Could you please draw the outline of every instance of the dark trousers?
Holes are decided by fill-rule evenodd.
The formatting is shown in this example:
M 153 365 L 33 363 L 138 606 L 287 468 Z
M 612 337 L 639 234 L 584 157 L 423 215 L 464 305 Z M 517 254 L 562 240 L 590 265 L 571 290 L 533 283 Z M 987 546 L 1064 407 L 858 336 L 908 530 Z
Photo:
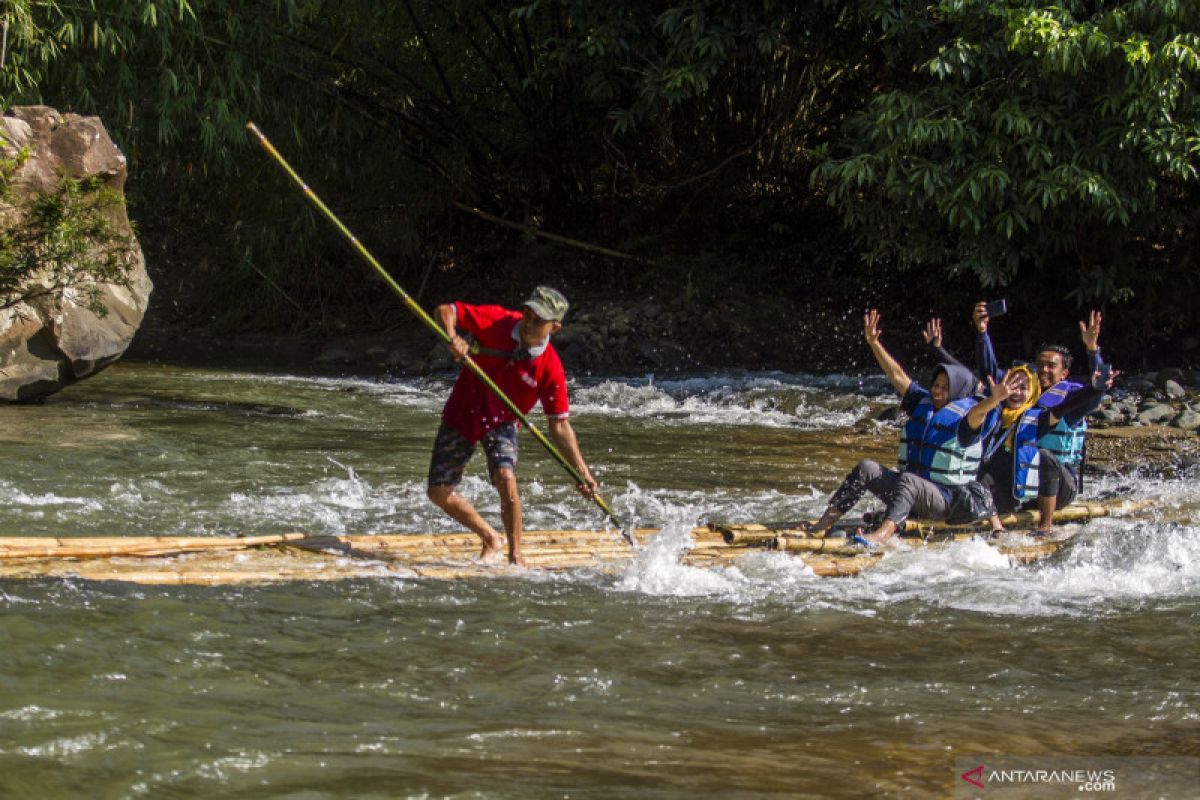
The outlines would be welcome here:
M 1061 508 L 1074 500 L 1078 490 L 1078 477 L 1071 467 L 1063 463 L 1052 453 L 1045 449 L 1039 449 L 1039 497 L 1056 497 L 1056 508 Z M 1000 449 L 985 465 L 980 481 L 991 491 L 997 510 L 1001 513 L 1011 513 L 1023 505 L 1034 506 L 1034 501 L 1019 502 L 1013 495 L 1013 453 Z
M 940 487 L 933 482 L 908 472 L 901 472 L 886 468 L 871 460 L 863 460 L 854 468 L 831 498 L 830 506 L 842 514 L 848 512 L 868 490 L 886 504 L 885 517 L 900 526 L 911 514 L 924 519 L 944 519 L 948 512 L 948 503 Z

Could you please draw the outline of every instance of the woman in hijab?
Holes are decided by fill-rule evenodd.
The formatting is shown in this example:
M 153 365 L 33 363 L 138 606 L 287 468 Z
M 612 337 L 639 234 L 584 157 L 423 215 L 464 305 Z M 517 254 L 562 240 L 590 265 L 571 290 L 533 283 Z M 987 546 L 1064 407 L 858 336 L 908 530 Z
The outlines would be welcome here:
M 873 544 L 889 539 L 911 514 L 926 519 L 946 519 L 955 489 L 975 480 L 984 456 L 983 440 L 990 434 L 1000 415 L 992 408 L 982 413 L 980 424 L 970 429 L 964 420 L 980 400 L 973 395 L 978 380 L 971 371 L 957 364 L 942 364 L 935 369 L 928 390 L 912 379 L 880 342 L 880 314 L 873 309 L 864 316 L 864 336 L 879 365 L 901 397 L 901 410 L 910 417 L 900 436 L 899 470 L 886 468 L 872 460 L 861 460 L 833 495 L 820 520 L 806 527 L 821 535 L 869 491 L 883 501 L 886 506 L 881 523 L 864 539 Z

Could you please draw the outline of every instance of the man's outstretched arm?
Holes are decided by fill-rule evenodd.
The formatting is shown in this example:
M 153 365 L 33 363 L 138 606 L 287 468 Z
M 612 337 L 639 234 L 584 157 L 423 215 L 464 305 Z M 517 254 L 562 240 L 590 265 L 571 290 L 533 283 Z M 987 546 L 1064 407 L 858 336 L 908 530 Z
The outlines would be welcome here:
M 580 451 L 575 433 L 568 419 L 555 419 L 551 418 L 548 424 L 550 434 L 556 444 L 566 458 L 575 468 L 584 479 L 585 483 L 577 487 L 581 494 L 589 498 L 595 495 L 598 484 L 590 472 Z

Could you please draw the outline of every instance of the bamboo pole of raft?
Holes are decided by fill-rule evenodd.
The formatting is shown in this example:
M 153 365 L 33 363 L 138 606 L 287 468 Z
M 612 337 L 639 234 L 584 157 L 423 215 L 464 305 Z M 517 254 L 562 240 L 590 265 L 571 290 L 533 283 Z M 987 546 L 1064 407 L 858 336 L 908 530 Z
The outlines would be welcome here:
M 474 533 L 458 533 L 412 534 L 358 534 L 338 536 L 344 542 L 356 547 L 390 549 L 411 549 L 430 548 L 438 546 L 471 545 L 478 547 L 479 539 Z M 615 532 L 604 530 L 529 530 L 522 533 L 522 545 L 558 540 L 626 541 Z M 629 531 L 633 536 L 642 541 L 659 534 L 659 529 L 643 529 Z M 706 529 L 695 529 L 711 539 L 711 535 Z
M 709 531 L 720 534 L 725 543 L 767 546 L 778 536 L 787 536 L 797 539 L 824 537 L 814 536 L 801 528 L 798 523 L 767 525 L 759 523 L 709 523 Z M 1077 522 L 1100 517 L 1124 515 L 1151 507 L 1155 501 L 1148 499 L 1136 500 L 1124 500 L 1113 503 L 1093 502 L 1089 503 L 1077 502 L 1056 510 L 1055 523 Z M 968 537 L 972 531 L 986 530 L 984 522 L 959 525 L 950 525 L 942 521 L 928 522 L 909 520 L 905 528 L 906 534 L 925 536 L 936 533 L 948 534 L 958 533 Z M 1036 526 L 1040 520 L 1039 512 L 1032 510 L 1009 513 L 1001 518 L 1001 523 L 1008 528 L 1023 528 Z
M 786 535 L 781 535 L 776 537 L 769 549 L 792 553 L 822 553 L 832 555 L 854 556 L 863 554 L 864 550 L 862 546 L 847 543 L 845 539 L 837 538 L 802 538 Z
M 0 544 L 0 559 L 41 558 L 98 558 L 128 556 L 138 556 L 147 557 L 215 550 L 235 550 L 282 544 L 307 538 L 301 533 L 236 538 L 182 538 L 178 539 L 141 537 L 124 542 L 121 537 L 109 537 L 102 539 L 83 540 L 74 544 L 71 539 L 54 540 L 59 544 L 49 545 L 40 542 L 16 546 L 9 544 Z
M 426 547 L 415 548 L 351 545 L 351 552 L 371 557 L 388 558 L 402 558 L 443 557 L 460 553 L 473 554 L 478 553 L 480 545 L 477 539 L 473 542 L 462 545 Z M 623 542 L 610 542 L 590 540 L 568 540 L 562 541 L 535 543 L 524 543 L 524 549 L 529 552 L 600 552 L 615 551 L 628 553 L 631 549 Z M 291 546 L 305 546 L 307 542 L 296 542 Z M 332 549 L 337 552 L 340 548 L 335 545 Z M 320 545 L 312 549 L 321 550 Z
M 351 546 L 367 552 L 380 551 L 426 552 L 442 555 L 459 550 L 472 553 L 480 544 L 473 533 L 361 536 L 311 536 L 301 533 L 239 537 L 94 537 L 62 538 L 0 537 L 0 559 L 19 558 L 94 558 L 124 556 L 150 557 L 211 550 L 237 550 L 263 546 L 295 544 L 306 544 L 314 548 L 325 546 L 332 548 Z M 529 542 L 535 546 L 545 542 L 593 542 L 599 545 L 627 548 L 622 539 L 608 531 L 540 531 L 531 533 Z M 635 532 L 645 538 L 658 532 L 653 528 Z
M 198 547 L 221 547 L 243 545 L 253 546 L 312 537 L 303 533 L 287 533 L 255 536 L 223 537 L 179 537 L 145 536 L 57 537 L 0 537 L 0 551 L 6 550 L 57 546 L 66 547 L 160 546 L 167 547 L 191 546 Z
M 1073 503 L 1055 511 L 1054 518 L 1055 524 L 1080 522 L 1103 517 L 1120 516 L 1153 507 L 1155 500 L 1145 499 L 1143 500 L 1126 500 L 1106 505 L 1102 502 L 1080 503 Z M 985 530 L 983 523 L 953 526 L 940 521 L 932 523 L 907 521 L 904 532 L 921 536 L 942 533 L 968 532 L 972 530 Z M 1001 522 L 1005 527 L 1018 529 L 1036 527 L 1040 522 L 1040 514 L 1035 510 L 1024 510 L 1001 516 Z
M 856 575 L 878 562 L 876 558 L 867 556 L 861 556 L 850 558 L 811 558 L 807 556 L 803 558 L 804 562 L 812 571 L 816 575 L 820 577 L 848 577 Z
M 765 546 L 777 536 L 777 531 L 760 524 L 745 524 L 730 526 L 713 526 L 712 530 L 720 533 L 722 541 L 727 544 L 745 544 Z

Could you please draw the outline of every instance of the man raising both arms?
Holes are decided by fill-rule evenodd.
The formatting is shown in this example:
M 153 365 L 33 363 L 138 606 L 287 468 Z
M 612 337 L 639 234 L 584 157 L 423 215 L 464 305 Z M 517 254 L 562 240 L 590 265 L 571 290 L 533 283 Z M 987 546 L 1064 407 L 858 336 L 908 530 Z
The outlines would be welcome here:
M 586 498 L 594 496 L 597 485 L 581 455 L 573 428 L 568 420 L 569 406 L 565 372 L 549 337 L 560 329 L 569 305 L 561 292 L 539 285 L 519 312 L 494 305 L 479 306 L 458 302 L 437 306 L 434 314 L 450 338 L 449 350 L 457 362 L 467 355 L 471 347 L 458 331 L 470 333 L 478 343 L 474 361 L 525 415 L 540 401 L 547 417 L 550 437 L 586 482 L 577 488 Z M 521 553 L 522 511 L 515 471 L 517 458 L 516 417 L 475 374 L 463 367 L 445 405 L 430 464 L 427 494 L 431 501 L 482 539 L 481 560 L 490 560 L 502 551 L 504 539 L 456 489 L 477 444 L 481 443 L 487 457 L 489 475 L 499 494 L 502 520 L 507 533 L 509 562 L 523 566 Z

